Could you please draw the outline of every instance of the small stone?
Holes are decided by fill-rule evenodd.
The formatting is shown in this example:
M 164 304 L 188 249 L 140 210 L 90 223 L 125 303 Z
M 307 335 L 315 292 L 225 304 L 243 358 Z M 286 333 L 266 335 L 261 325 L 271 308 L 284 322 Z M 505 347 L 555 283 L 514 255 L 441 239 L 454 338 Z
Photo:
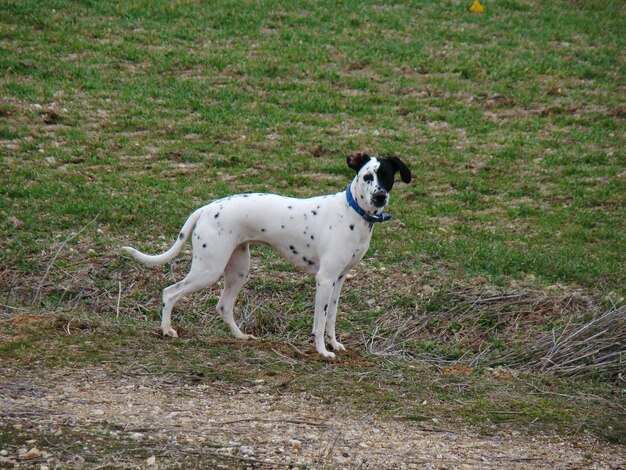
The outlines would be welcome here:
M 104 410 L 100 409 L 93 409 L 92 412 L 93 415 L 96 416 L 101 416 L 105 414 Z
M 33 459 L 38 457 L 42 454 L 41 453 L 37 448 L 33 447 L 29 451 L 19 456 L 23 459 Z
M 147 459 L 146 460 L 146 464 L 150 466 L 155 465 L 156 463 L 156 457 L 153 455 Z

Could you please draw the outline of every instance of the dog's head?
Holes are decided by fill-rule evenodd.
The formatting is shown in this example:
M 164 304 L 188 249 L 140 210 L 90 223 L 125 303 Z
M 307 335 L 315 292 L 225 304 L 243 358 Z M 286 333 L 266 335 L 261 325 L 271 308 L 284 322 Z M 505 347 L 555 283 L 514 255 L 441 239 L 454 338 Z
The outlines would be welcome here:
M 357 203 L 367 212 L 373 214 L 380 214 L 389 200 L 389 195 L 394 183 L 395 174 L 399 171 L 401 179 L 405 184 L 411 182 L 411 173 L 407 166 L 397 157 L 372 157 L 363 152 L 357 152 L 347 157 L 348 166 L 357 172 L 352 188 L 353 192 L 353 196 Z

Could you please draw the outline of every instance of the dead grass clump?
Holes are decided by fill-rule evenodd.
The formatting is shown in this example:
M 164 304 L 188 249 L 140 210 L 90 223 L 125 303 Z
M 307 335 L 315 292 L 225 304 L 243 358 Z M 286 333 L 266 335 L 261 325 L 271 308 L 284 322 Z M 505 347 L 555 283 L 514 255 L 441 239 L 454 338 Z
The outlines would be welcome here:
M 539 335 L 522 351 L 514 352 L 505 358 L 509 364 L 522 370 L 537 372 L 551 372 L 557 375 L 575 377 L 595 377 L 625 380 L 626 364 L 626 306 L 614 307 L 588 320 L 570 318 L 566 324 Z
M 489 288 L 467 288 L 461 291 L 456 287 L 433 292 L 428 299 L 423 300 L 411 317 L 407 318 L 398 310 L 389 311 L 377 320 L 378 326 L 406 339 L 417 341 L 426 339 L 449 345 L 453 344 L 464 349 L 483 351 L 491 346 L 494 336 L 511 338 L 524 334 L 538 326 L 562 317 L 564 314 L 579 315 L 594 307 L 593 300 L 578 293 L 551 293 L 542 291 L 514 290 L 499 293 Z
M 54 125 L 58 123 L 63 120 L 63 117 L 61 116 L 53 110 L 47 110 L 46 112 L 42 114 L 42 118 L 44 123 L 48 125 Z
M 407 356 L 439 364 L 464 363 L 474 365 L 480 362 L 487 365 L 503 364 L 523 370 L 552 373 L 559 376 L 592 377 L 615 380 L 626 375 L 626 306 L 616 307 L 602 313 L 597 301 L 578 292 L 564 291 L 531 291 L 522 289 L 496 294 L 491 290 L 478 291 L 467 289 L 460 293 L 449 290 L 434 292 L 429 300 L 423 303 L 408 317 L 400 310 L 394 308 L 377 319 L 375 332 L 365 340 L 366 349 L 372 354 Z

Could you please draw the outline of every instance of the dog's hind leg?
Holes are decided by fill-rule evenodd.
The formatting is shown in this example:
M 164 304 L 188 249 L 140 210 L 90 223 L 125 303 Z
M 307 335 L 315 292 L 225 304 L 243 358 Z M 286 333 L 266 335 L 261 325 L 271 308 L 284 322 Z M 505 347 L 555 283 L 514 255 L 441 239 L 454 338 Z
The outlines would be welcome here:
M 255 339 L 254 336 L 242 333 L 234 319 L 233 310 L 236 298 L 245 282 L 247 277 L 250 265 L 250 254 L 248 244 L 242 244 L 235 249 L 230 258 L 226 266 L 224 273 L 224 288 L 216 308 L 217 312 L 228 326 L 235 337 L 242 340 Z
M 164 336 L 178 337 L 176 330 L 171 327 L 171 312 L 176 303 L 185 295 L 194 292 L 211 285 L 218 281 L 223 274 L 228 258 L 221 252 L 205 258 L 197 258 L 194 256 L 190 272 L 185 279 L 168 287 L 163 290 L 163 306 L 161 328 Z

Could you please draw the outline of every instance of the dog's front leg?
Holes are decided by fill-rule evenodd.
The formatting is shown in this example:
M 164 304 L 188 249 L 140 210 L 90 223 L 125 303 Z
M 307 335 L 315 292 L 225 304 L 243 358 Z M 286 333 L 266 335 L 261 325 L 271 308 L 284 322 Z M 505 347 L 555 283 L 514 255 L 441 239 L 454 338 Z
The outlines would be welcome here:
M 326 335 L 328 342 L 335 352 L 345 350 L 345 348 L 336 338 L 335 325 L 339 299 L 342 287 L 345 280 L 345 275 L 341 275 L 333 284 L 334 285 L 326 321 Z
M 335 358 L 335 353 L 327 351 L 325 344 L 325 329 L 327 317 L 329 310 L 333 289 L 333 279 L 337 278 L 318 274 L 316 277 L 317 284 L 315 302 L 315 308 L 313 330 L 313 334 L 315 338 L 315 346 L 318 353 L 325 357 Z

